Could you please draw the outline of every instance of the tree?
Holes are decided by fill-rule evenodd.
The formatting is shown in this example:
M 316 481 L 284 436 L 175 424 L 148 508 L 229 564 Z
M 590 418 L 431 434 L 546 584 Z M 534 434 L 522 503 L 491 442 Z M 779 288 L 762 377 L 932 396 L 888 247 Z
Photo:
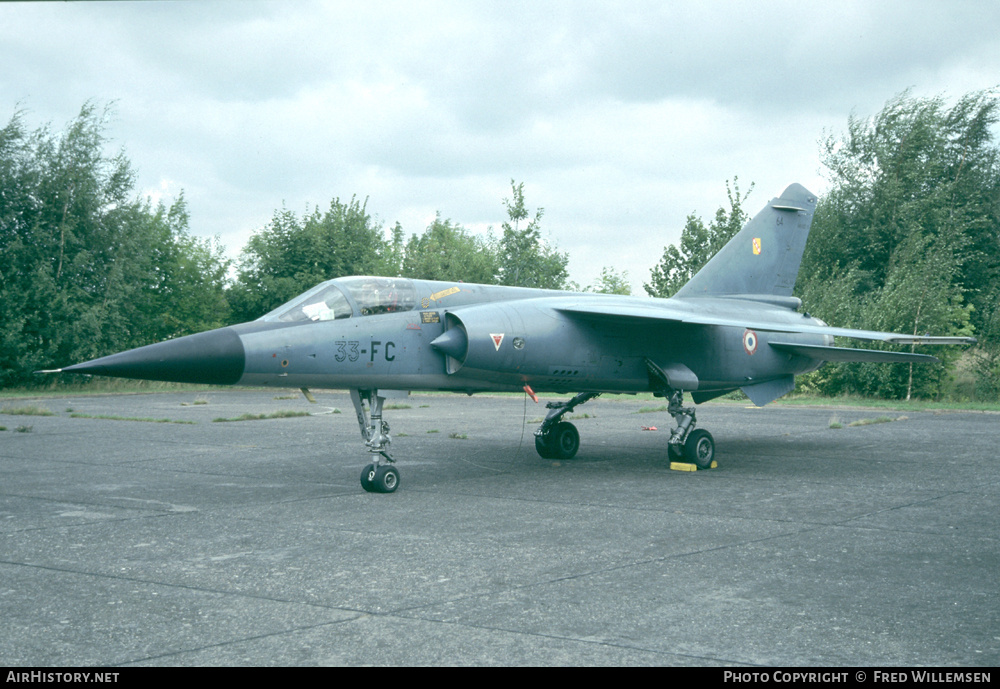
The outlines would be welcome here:
M 692 214 L 688 216 L 680 238 L 679 245 L 666 245 L 660 263 L 651 270 L 651 281 L 643 285 L 649 296 L 666 298 L 671 296 L 687 283 L 746 223 L 749 217 L 742 207 L 754 187 L 752 183 L 746 193 L 741 195 L 738 183 L 738 177 L 734 177 L 732 185 L 726 180 L 726 189 L 730 207 L 728 211 L 724 207 L 719 207 L 712 222 L 706 227 L 701 219 Z
M 144 341 L 154 342 L 221 327 L 228 321 L 229 307 L 225 297 L 228 270 L 232 261 L 224 257 L 224 248 L 217 237 L 211 240 L 194 237 L 188 231 L 189 216 L 183 191 L 169 209 L 160 204 L 153 210 L 147 204 L 136 220 L 146 224 L 148 233 L 157 240 L 152 250 L 150 271 L 146 288 L 135 297 L 135 309 L 148 315 L 144 320 L 146 331 L 142 337 Z
M 984 309 L 985 313 L 979 313 L 979 326 L 976 332 L 980 343 L 972 352 L 973 369 L 975 374 L 975 394 L 980 399 L 990 401 L 1000 401 L 1000 285 L 997 285 L 992 291 Z
M 226 270 L 220 251 L 197 254 L 201 245 L 187 234 L 183 197 L 169 210 L 152 210 L 148 201 L 134 197 L 134 173 L 124 152 L 107 155 L 105 129 L 108 114 L 87 103 L 61 134 L 53 134 L 47 126 L 30 133 L 25 124 L 23 113 L 16 113 L 0 134 L 0 385 L 32 383 L 31 370 L 66 364 L 141 345 L 166 336 L 190 332 L 212 319 L 203 308 L 225 310 L 221 298 L 221 276 Z M 174 309 L 174 302 L 161 293 L 168 288 L 175 297 L 185 290 L 179 267 L 191 259 L 220 278 L 212 284 L 190 285 L 199 292 L 199 315 Z
M 421 236 L 413 235 L 406 246 L 401 274 L 408 277 L 435 280 L 458 281 L 476 283 L 491 283 L 496 273 L 496 257 L 485 240 L 469 235 L 465 229 L 448 219 L 442 220 L 439 213 L 432 224 L 427 227 Z
M 581 288 L 577 283 L 573 282 L 568 283 L 567 287 L 573 291 L 590 292 L 605 294 L 611 294 L 627 296 L 631 295 L 632 288 L 628 275 L 628 271 L 618 272 L 612 267 L 602 267 L 601 276 L 595 283 L 590 286 Z
M 905 92 L 887 102 L 882 111 L 868 120 L 851 116 L 844 136 L 830 136 L 822 143 L 822 160 L 834 185 L 817 214 L 803 263 L 806 267 L 854 265 L 870 276 L 869 287 L 883 284 L 893 250 L 915 230 L 931 235 L 950 232 L 953 237 L 964 236 L 964 245 L 957 257 L 967 282 L 981 285 L 994 275 L 1000 262 L 996 232 L 1000 185 L 996 147 L 992 145 L 991 126 L 997 122 L 997 100 L 988 91 L 969 94 L 948 110 L 942 98 L 914 99 Z
M 971 306 L 965 304 L 961 290 L 954 282 L 957 263 L 958 243 L 940 237 L 932 238 L 913 232 L 893 253 L 884 286 L 876 291 L 863 303 L 861 320 L 867 327 L 877 330 L 918 335 L 928 333 L 962 336 L 971 335 L 970 316 Z M 851 384 L 854 392 L 892 398 L 935 397 L 940 393 L 948 368 L 961 355 L 961 350 L 951 347 L 940 347 L 934 353 L 943 363 L 934 365 L 892 364 L 860 364 L 855 367 L 860 374 Z
M 992 127 L 997 121 L 997 96 L 990 91 L 967 94 L 949 109 L 942 98 L 914 98 L 905 92 L 887 102 L 881 112 L 868 120 L 851 116 L 844 136 L 829 136 L 822 144 L 822 157 L 833 186 L 817 208 L 796 291 L 815 316 L 854 327 L 943 334 L 969 334 L 971 329 L 985 328 L 994 286 L 1000 276 L 1000 179 L 997 148 L 992 140 Z M 903 365 L 841 364 L 836 376 L 828 376 L 824 392 L 863 392 L 895 397 L 938 395 L 948 368 L 922 367 L 912 373 Z M 851 316 L 850 324 L 833 316 L 837 312 Z M 941 352 L 946 362 L 955 355 Z
M 518 184 L 511 179 L 512 199 L 503 199 L 509 220 L 502 223 L 503 233 L 497 249 L 498 258 L 497 277 L 498 284 L 549 289 L 564 289 L 568 275 L 567 267 L 568 255 L 557 251 L 555 247 L 549 246 L 541 237 L 539 226 L 545 209 L 537 209 L 533 218 L 529 220 L 529 212 L 524 202 L 523 183 Z
M 318 207 L 300 221 L 294 213 L 284 208 L 276 212 L 267 226 L 252 236 L 240 256 L 237 279 L 228 294 L 236 322 L 254 319 L 322 281 L 342 276 L 378 274 L 397 260 L 401 231 L 392 242 L 386 241 L 381 230 L 366 211 L 367 198 L 363 203 L 353 196 L 348 204 L 337 198 L 332 200 L 326 212 L 321 212 Z

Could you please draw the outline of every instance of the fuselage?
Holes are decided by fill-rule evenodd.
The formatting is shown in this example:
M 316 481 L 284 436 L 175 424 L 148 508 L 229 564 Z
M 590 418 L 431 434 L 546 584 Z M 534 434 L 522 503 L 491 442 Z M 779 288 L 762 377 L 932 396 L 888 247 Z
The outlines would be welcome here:
M 729 390 L 815 369 L 816 361 L 781 352 L 766 346 L 773 333 L 759 327 L 772 322 L 777 330 L 792 323 L 823 324 L 781 304 L 737 298 L 652 299 L 398 278 L 354 277 L 327 281 L 255 321 L 152 345 L 64 369 L 125 377 L 256 386 L 358 389 L 443 390 L 469 392 L 521 390 L 526 384 L 536 391 L 640 392 L 653 390 L 647 362 L 693 372 L 699 392 Z M 657 308 L 669 311 L 671 319 L 623 316 L 613 319 L 584 313 L 581 304 L 598 305 L 600 311 L 656 313 Z M 829 344 L 829 336 L 780 332 L 780 341 L 806 344 Z M 716 317 L 721 325 L 679 323 L 686 313 Z

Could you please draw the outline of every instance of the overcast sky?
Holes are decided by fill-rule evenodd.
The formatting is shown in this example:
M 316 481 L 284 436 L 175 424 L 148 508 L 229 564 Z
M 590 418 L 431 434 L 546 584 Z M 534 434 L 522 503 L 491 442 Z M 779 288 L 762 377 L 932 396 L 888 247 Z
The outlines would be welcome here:
M 114 152 L 123 147 L 138 172 L 138 191 L 169 203 L 182 189 L 190 207 L 192 233 L 219 237 L 233 257 L 282 205 L 300 214 L 335 198 L 368 197 L 368 209 L 387 229 L 399 221 L 408 235 L 422 232 L 438 212 L 476 233 L 501 226 L 511 178 L 524 183 L 527 205 L 545 208 L 542 230 L 569 257 L 570 278 L 585 285 L 595 281 L 604 265 L 628 271 L 636 294 L 691 212 L 709 220 L 726 201 L 725 181 L 738 176 L 741 188 L 756 184 L 747 205 L 752 214 L 794 181 L 822 195 L 827 185 L 819 161 L 819 139 L 843 131 L 851 113 L 867 118 L 905 88 L 920 96 L 956 97 L 1000 84 L 1000 4 L 994 0 L 783 2 L 749 1 L 569 2 L 339 2 L 220 1 L 0 3 L 0 127 L 21 109 L 29 126 L 62 129 L 86 101 L 115 104 L 108 130 Z

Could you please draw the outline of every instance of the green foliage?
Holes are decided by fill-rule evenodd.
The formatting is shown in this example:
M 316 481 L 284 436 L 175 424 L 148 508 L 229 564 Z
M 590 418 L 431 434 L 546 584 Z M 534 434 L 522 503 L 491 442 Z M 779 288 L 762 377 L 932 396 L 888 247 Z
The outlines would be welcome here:
M 728 211 L 722 207 L 717 210 L 715 217 L 707 227 L 699 217 L 690 214 L 681 233 L 679 245 L 668 245 L 659 264 L 652 269 L 650 282 L 643 285 L 649 296 L 665 298 L 671 296 L 687 283 L 750 219 L 743 207 L 747 197 L 754 190 L 752 182 L 746 193 L 741 195 L 738 183 L 738 177 L 734 177 L 732 187 L 727 179 L 726 189 L 730 207 Z
M 598 293 L 622 295 L 627 296 L 631 295 L 631 285 L 628 275 L 628 271 L 624 271 L 620 273 L 616 272 L 613 267 L 603 267 L 598 281 L 593 287 L 593 291 Z
M 539 209 L 532 220 L 522 227 L 529 214 L 523 198 L 523 185 L 512 184 L 514 199 L 505 201 L 510 221 L 503 223 L 504 236 L 500 241 L 470 235 L 465 228 L 438 215 L 421 235 L 412 235 L 404 245 L 404 231 L 397 222 L 387 239 L 366 211 L 366 205 L 353 196 L 349 204 L 334 198 L 325 214 L 317 210 L 301 219 L 286 208 L 276 212 L 268 226 L 253 235 L 241 254 L 237 279 L 227 294 L 234 322 L 252 320 L 326 279 L 352 275 L 397 275 L 423 279 L 555 288 L 562 288 L 566 282 L 568 257 L 542 241 L 538 224 L 543 212 Z
M 555 247 L 550 246 L 541 238 L 540 221 L 545 209 L 537 209 L 533 218 L 529 219 L 529 212 L 524 202 L 523 183 L 518 184 L 511 179 L 512 199 L 503 199 L 509 220 L 502 223 L 503 233 L 497 249 L 497 284 L 548 289 L 562 289 L 566 286 L 568 255 L 557 251 Z
M 461 281 L 472 283 L 492 283 L 497 270 L 496 256 L 487 241 L 468 234 L 464 228 L 447 219 L 442 220 L 439 213 L 421 236 L 412 235 L 405 248 L 401 275 L 408 277 L 435 280 Z
M 11 415 L 44 416 L 52 416 L 56 414 L 44 407 L 38 405 L 12 406 L 6 405 L 0 408 L 0 414 Z
M 145 288 L 135 295 L 131 308 L 149 317 L 133 321 L 144 323 L 145 331 L 138 337 L 145 342 L 154 342 L 224 326 L 228 318 L 229 308 L 225 295 L 227 272 L 231 262 L 224 255 L 224 249 L 218 239 L 206 240 L 194 237 L 188 231 L 189 216 L 183 192 L 168 210 L 161 203 L 154 211 L 147 203 L 135 221 L 145 225 L 145 230 L 152 239 Z
M 470 235 L 464 228 L 438 215 L 433 223 L 427 227 L 422 235 L 412 235 L 405 247 L 400 275 L 417 278 L 556 289 L 562 289 L 566 287 L 568 255 L 559 252 L 541 238 L 540 223 L 544 210 L 539 208 L 530 220 L 523 193 L 523 183 L 517 184 L 511 180 L 512 199 L 503 199 L 509 219 L 502 223 L 503 236 L 498 240 Z
M 32 381 L 31 371 L 79 361 L 196 330 L 225 318 L 221 287 L 226 267 L 219 248 L 211 248 L 188 236 L 183 196 L 169 211 L 133 196 L 134 174 L 124 153 L 106 155 L 105 124 L 108 114 L 87 103 L 62 134 L 54 134 L 46 127 L 29 132 L 22 113 L 16 113 L 0 133 L 0 386 Z M 194 262 L 207 277 L 192 282 L 184 267 Z M 175 309 L 174 300 L 189 302 Z
M 117 415 L 76 413 L 71 413 L 69 417 L 74 418 L 101 420 L 131 421 L 134 422 L 159 423 L 165 423 L 191 425 L 195 425 L 196 422 L 188 420 L 175 420 L 164 418 L 138 417 L 125 417 Z
M 627 296 L 631 295 L 631 284 L 628 275 L 628 271 L 618 272 L 612 267 L 602 267 L 601 275 L 597 282 L 590 286 L 586 287 L 580 287 L 577 283 L 570 281 L 567 286 L 571 291 L 587 292 L 591 292 L 603 294 L 613 294 Z
M 993 287 L 1000 276 L 1000 245 L 997 238 L 1000 225 L 1000 167 L 990 128 L 997 122 L 997 97 L 988 91 L 965 95 L 949 110 L 941 98 L 915 99 L 904 93 L 889 101 L 880 113 L 866 121 L 852 116 L 843 137 L 830 136 L 823 142 L 823 160 L 834 186 L 817 207 L 796 290 L 812 314 L 842 326 L 916 334 L 969 335 L 976 331 L 983 343 L 979 351 L 990 352 L 996 333 L 992 324 L 996 296 Z M 922 349 L 942 359 L 942 365 L 847 363 L 828 365 L 805 379 L 802 387 L 828 394 L 856 393 L 896 398 L 939 396 L 961 350 L 953 348 Z M 995 389 L 991 372 L 997 359 L 988 353 L 979 358 L 981 389 L 989 395 Z
M 978 312 L 979 325 L 976 332 L 979 342 L 978 346 L 971 352 L 972 367 L 975 378 L 975 395 L 977 399 L 987 401 L 1000 401 L 1000 284 L 996 284 L 988 294 L 989 298 L 984 301 L 982 310 Z
M 252 236 L 241 254 L 237 279 L 229 292 L 233 319 L 238 322 L 253 320 L 320 282 L 336 277 L 386 273 L 383 269 L 396 267 L 401 234 L 395 234 L 392 242 L 385 240 L 381 229 L 367 213 L 366 204 L 353 196 L 349 203 L 342 203 L 339 198 L 333 199 L 325 213 L 318 208 L 300 220 L 292 211 L 285 209 L 276 212 L 267 227 Z

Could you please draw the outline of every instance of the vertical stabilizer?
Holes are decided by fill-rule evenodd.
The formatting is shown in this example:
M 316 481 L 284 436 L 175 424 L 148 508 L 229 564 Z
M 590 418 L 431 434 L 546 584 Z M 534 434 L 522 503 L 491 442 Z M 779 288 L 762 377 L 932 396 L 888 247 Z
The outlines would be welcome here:
M 726 244 L 675 296 L 682 297 L 737 295 L 762 295 L 791 296 L 816 206 L 817 197 L 798 184 L 792 184 L 778 197 L 773 199 Z

